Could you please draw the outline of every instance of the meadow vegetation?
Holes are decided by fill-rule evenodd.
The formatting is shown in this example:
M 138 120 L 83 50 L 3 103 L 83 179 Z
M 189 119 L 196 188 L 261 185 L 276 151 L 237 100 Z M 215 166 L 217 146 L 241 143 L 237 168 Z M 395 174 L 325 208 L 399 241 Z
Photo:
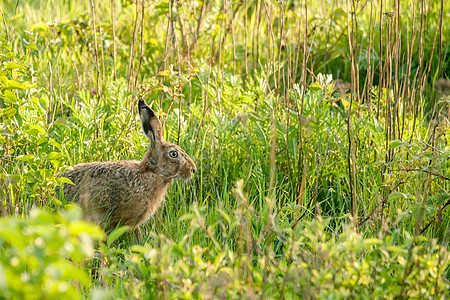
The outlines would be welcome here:
M 20 0 L 1 2 L 0 29 L 0 298 L 177 298 L 430 298 L 445 299 L 450 289 L 449 247 L 450 229 L 450 25 L 450 1 L 276 1 L 254 0 L 224 1 L 98 0 L 74 1 Z M 143 226 L 140 240 L 122 226 L 107 236 L 98 226 L 83 221 L 80 209 L 53 192 L 66 179 L 53 176 L 80 162 L 141 159 L 147 147 L 137 115 L 137 100 L 144 97 L 163 122 L 165 139 L 180 145 L 194 160 L 199 170 L 191 181 L 178 181 L 171 187 L 162 208 Z

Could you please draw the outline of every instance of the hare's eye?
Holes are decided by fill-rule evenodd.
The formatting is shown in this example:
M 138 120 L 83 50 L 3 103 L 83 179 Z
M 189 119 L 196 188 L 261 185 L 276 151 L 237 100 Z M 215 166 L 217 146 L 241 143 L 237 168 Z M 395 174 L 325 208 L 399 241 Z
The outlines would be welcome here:
M 178 156 L 178 152 L 176 151 L 170 151 L 169 153 L 169 157 L 172 158 L 177 158 Z

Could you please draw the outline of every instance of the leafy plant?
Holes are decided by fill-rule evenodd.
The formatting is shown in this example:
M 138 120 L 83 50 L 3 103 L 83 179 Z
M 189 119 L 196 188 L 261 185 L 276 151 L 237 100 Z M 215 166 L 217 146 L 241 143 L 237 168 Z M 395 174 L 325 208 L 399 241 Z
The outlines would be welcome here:
M 46 298 L 59 299 L 81 299 L 83 289 L 91 286 L 89 273 L 85 266 L 87 259 L 92 259 L 94 255 L 94 243 L 102 239 L 104 233 L 99 227 L 82 221 L 81 210 L 74 206 L 59 214 L 52 214 L 48 211 L 36 209 L 32 210 L 28 219 L 9 217 L 0 219 L 0 297 L 5 298 L 36 299 Z
M 264 297 L 279 298 L 326 298 L 331 297 L 378 298 L 389 299 L 398 297 L 443 298 L 450 286 L 442 275 L 448 267 L 450 255 L 447 249 L 425 238 L 412 236 L 407 232 L 397 230 L 384 237 L 376 238 L 365 238 L 349 226 L 344 226 L 341 233 L 337 235 L 327 232 L 328 221 L 320 219 L 300 224 L 292 230 L 280 227 L 273 214 L 261 216 L 272 230 L 258 233 L 252 227 L 258 217 L 251 214 L 252 208 L 243 197 L 236 210 L 230 214 L 222 211 L 218 212 L 222 217 L 219 222 L 208 224 L 206 215 L 201 212 L 207 209 L 194 204 L 190 213 L 181 217 L 180 221 L 190 221 L 190 231 L 178 241 L 156 234 L 151 235 L 151 244 L 131 246 L 129 250 L 121 251 L 118 259 L 118 249 L 110 249 L 107 255 L 108 265 L 103 270 L 104 282 L 111 284 L 119 297 L 128 297 L 132 295 L 147 297 L 196 298 L 206 297 L 213 298 L 221 297 L 242 298 Z M 199 233 L 204 234 L 212 246 L 207 247 L 192 243 L 193 236 Z M 241 239 L 235 247 L 223 241 L 231 235 L 236 235 Z M 281 242 L 284 247 L 276 249 Z M 238 196 L 243 191 L 237 190 Z
M 36 297 L 149 298 L 254 298 L 343 298 L 444 297 L 450 281 L 448 264 L 450 170 L 448 97 L 449 27 L 444 25 L 450 1 L 424 3 L 341 1 L 194 1 L 183 3 L 168 1 L 113 1 L 97 0 L 84 2 L 35 0 L 2 2 L 0 21 L 0 201 L 1 205 L 0 252 L 0 298 Z M 80 162 L 141 159 L 147 145 L 140 131 L 135 102 L 142 96 L 164 122 L 164 137 L 181 145 L 194 160 L 199 170 L 191 182 L 175 182 L 159 212 L 141 227 L 143 234 L 138 241 L 122 227 L 97 244 L 97 255 L 92 260 L 92 242 L 103 238 L 97 228 L 80 221 L 79 211 L 53 192 L 62 179 L 53 176 Z M 38 286 L 49 287 L 45 294 Z

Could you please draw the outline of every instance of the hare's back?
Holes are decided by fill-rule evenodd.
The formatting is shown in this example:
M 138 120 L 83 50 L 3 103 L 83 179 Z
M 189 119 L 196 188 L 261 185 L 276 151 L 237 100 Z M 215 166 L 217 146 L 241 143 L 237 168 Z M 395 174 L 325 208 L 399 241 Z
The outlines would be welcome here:
M 75 185 L 63 184 L 64 198 L 69 201 L 80 202 L 80 198 L 89 198 L 90 201 L 101 202 L 107 197 L 109 202 L 114 201 L 118 199 L 126 197 L 131 192 L 130 189 L 137 185 L 139 181 L 139 161 L 113 161 L 109 162 L 100 162 L 84 163 L 75 165 L 73 170 L 56 175 L 59 177 L 66 177 L 72 181 Z

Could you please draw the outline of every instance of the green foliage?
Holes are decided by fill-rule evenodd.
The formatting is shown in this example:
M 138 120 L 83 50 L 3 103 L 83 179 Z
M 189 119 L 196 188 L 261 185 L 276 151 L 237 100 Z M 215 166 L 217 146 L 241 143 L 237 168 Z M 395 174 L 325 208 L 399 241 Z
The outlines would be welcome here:
M 52 214 L 47 211 L 36 209 L 31 211 L 28 219 L 9 217 L 0 219 L 0 297 L 14 299 L 81 299 L 83 289 L 91 285 L 88 271 L 84 268 L 86 259 L 92 258 L 94 254 L 94 242 L 103 239 L 103 232 L 99 227 L 81 220 L 81 210 L 77 207 L 72 207 L 60 214 Z
M 200 2 L 146 1 L 142 12 L 135 1 L 94 1 L 94 12 L 88 2 L 33 0 L 1 3 L 5 18 L 0 17 L 0 214 L 6 218 L 0 219 L 0 298 L 254 298 L 444 298 L 449 287 L 450 169 L 448 98 L 432 87 L 438 77 L 448 77 L 450 28 L 444 25 L 440 35 L 439 15 L 441 2 L 429 2 L 422 9 L 400 1 L 400 31 L 396 30 L 394 1 L 381 8 L 370 2 L 356 2 L 355 13 L 348 12 L 347 1 L 308 2 L 307 48 L 303 50 L 304 8 L 301 2 L 265 1 Z M 80 162 L 141 159 L 148 143 L 140 132 L 135 101 L 143 96 L 164 122 L 164 138 L 181 145 L 197 163 L 198 171 L 192 181 L 174 183 L 160 211 L 143 226 L 139 242 L 124 228 L 115 229 L 105 240 L 99 228 L 80 221 L 80 212 L 54 194 L 54 188 L 64 180 L 53 176 Z M 350 17 L 356 16 L 358 31 L 354 41 L 359 75 L 352 75 L 348 33 Z M 359 82 L 361 99 L 350 93 L 347 81 Z M 306 84 L 300 81 L 303 64 L 307 67 Z M 356 217 L 350 217 L 353 196 L 356 203 Z M 115 3 L 114 34 L 112 24 L 111 3 Z M 450 1 L 443 3 L 445 21 Z M 98 254 L 93 260 L 93 244 L 96 240 Z M 134 40 L 134 19 L 138 25 Z M 307 62 L 301 62 L 306 50 Z
M 162 235 L 151 234 L 151 245 L 133 245 L 118 258 L 114 248 L 107 255 L 109 263 L 103 271 L 104 281 L 113 286 L 119 298 L 139 296 L 146 298 L 162 298 L 168 296 L 175 299 L 204 298 L 252 298 L 256 297 L 271 298 L 373 298 L 390 299 L 399 297 L 443 298 L 450 287 L 450 283 L 438 275 L 448 268 L 450 255 L 448 250 L 425 238 L 417 238 L 399 230 L 381 238 L 365 238 L 346 225 L 339 235 L 330 235 L 327 231 L 327 222 L 320 219 L 299 224 L 294 230 L 279 228 L 275 219 L 275 237 L 265 236 L 264 232 L 259 236 L 247 226 L 255 219 L 249 214 L 251 209 L 245 199 L 233 213 L 219 212 L 223 217 L 220 222 L 206 225 L 202 209 L 194 205 L 190 213 L 179 220 L 190 220 L 190 232 L 176 242 Z M 210 233 L 221 230 L 224 237 L 233 232 L 242 239 L 237 247 L 216 241 Z M 208 236 L 213 245 L 208 247 L 192 243 L 192 237 L 199 231 Z M 406 241 L 401 243 L 400 235 L 404 235 Z M 274 215 L 266 215 L 270 220 Z M 283 248 L 277 247 L 282 242 Z
M 61 144 L 57 140 L 62 127 L 67 126 L 62 119 L 50 120 L 55 114 L 53 104 L 36 89 L 36 84 L 31 82 L 36 72 L 32 57 L 36 55 L 37 50 L 33 42 L 24 41 L 26 50 L 25 54 L 13 51 L 12 47 L 7 41 L 2 41 L 0 45 L 0 85 L 1 131 L 0 139 L 2 158 L 2 171 L 0 179 L 0 195 L 9 195 L 1 198 L 3 211 L 9 215 L 13 210 L 16 214 L 25 214 L 34 203 L 43 206 L 48 203 L 48 199 L 52 199 L 55 205 L 60 205 L 59 201 L 52 196 L 54 185 L 62 180 L 52 177 L 62 165 L 61 161 L 67 156 L 61 153 Z M 22 202 L 24 198 L 32 199 L 33 202 L 26 201 Z M 31 36 L 31 41 L 35 37 Z

